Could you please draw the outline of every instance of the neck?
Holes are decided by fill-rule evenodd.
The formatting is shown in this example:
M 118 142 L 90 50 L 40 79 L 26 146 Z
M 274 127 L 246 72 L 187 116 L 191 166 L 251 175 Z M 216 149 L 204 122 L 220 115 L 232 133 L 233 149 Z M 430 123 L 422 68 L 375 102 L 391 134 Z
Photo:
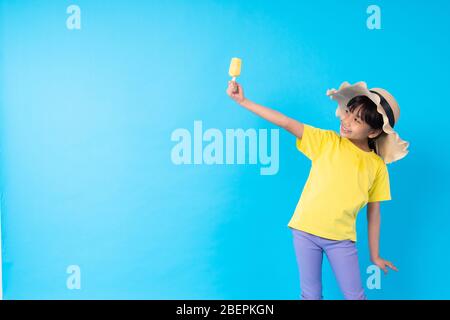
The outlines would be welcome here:
M 371 151 L 368 144 L 368 140 L 367 138 L 362 140 L 349 139 L 350 141 L 356 145 L 356 146 L 365 151 Z

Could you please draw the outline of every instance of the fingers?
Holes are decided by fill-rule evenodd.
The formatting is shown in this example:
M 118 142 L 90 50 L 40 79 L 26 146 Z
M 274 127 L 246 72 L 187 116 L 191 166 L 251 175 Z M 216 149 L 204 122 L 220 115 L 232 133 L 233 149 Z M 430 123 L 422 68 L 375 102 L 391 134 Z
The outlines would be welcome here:
M 384 264 L 381 266 L 380 267 L 384 272 L 386 275 L 388 272 L 388 271 L 385 265 Z
M 381 259 L 379 260 L 378 260 L 374 262 L 376 266 L 377 266 L 382 270 L 383 270 L 386 275 L 388 271 L 386 267 L 386 261 Z
M 228 80 L 228 88 L 234 89 L 234 90 L 239 87 L 239 84 L 235 81 L 230 80 L 229 82 Z
M 228 81 L 229 87 L 230 85 L 233 86 L 240 86 L 240 84 L 238 82 L 231 80 Z
M 240 92 L 242 92 L 241 86 L 235 81 L 229 80 L 228 83 L 228 88 L 233 96 L 238 95 L 239 95 Z
M 237 90 L 236 83 L 233 81 L 228 81 L 228 87 L 226 91 L 228 95 L 232 96 L 232 95 L 236 93 L 236 88 Z
M 235 81 L 231 80 L 228 81 L 228 86 L 226 90 L 227 95 L 231 97 L 234 100 L 239 103 L 244 100 L 244 94 L 241 85 Z
M 398 269 L 389 261 L 384 260 L 384 261 L 378 264 L 378 265 L 384 272 L 386 275 L 388 272 L 388 267 L 393 270 L 396 271 L 398 271 Z
M 386 260 L 386 265 L 393 270 L 398 271 L 398 270 L 391 262 L 387 261 Z

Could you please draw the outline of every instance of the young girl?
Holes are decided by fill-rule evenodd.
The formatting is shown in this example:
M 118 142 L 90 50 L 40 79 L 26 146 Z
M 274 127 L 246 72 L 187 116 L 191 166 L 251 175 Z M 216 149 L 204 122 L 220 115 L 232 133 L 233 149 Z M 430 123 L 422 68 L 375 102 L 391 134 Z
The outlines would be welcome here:
M 296 136 L 296 148 L 311 160 L 312 164 L 309 175 L 294 213 L 288 225 L 292 229 L 294 246 L 300 275 L 301 299 L 322 299 L 322 267 L 323 251 L 326 254 L 345 299 L 366 299 L 361 280 L 356 245 L 356 218 L 359 210 L 367 204 L 368 232 L 371 261 L 387 274 L 388 268 L 398 271 L 392 263 L 379 256 L 380 211 L 380 201 L 391 200 L 388 170 L 386 164 L 403 158 L 408 152 L 409 143 L 400 139 L 393 128 L 399 117 L 400 109 L 392 95 L 384 89 L 378 88 L 368 89 L 364 81 L 351 85 L 347 82 L 342 83 L 339 90 L 332 89 L 327 91 L 328 96 L 338 102 L 336 116 L 340 118 L 340 136 L 334 130 L 325 130 L 302 123 L 274 110 L 255 103 L 245 98 L 242 86 L 234 81 L 229 81 L 227 94 L 240 105 L 269 121 L 285 129 Z

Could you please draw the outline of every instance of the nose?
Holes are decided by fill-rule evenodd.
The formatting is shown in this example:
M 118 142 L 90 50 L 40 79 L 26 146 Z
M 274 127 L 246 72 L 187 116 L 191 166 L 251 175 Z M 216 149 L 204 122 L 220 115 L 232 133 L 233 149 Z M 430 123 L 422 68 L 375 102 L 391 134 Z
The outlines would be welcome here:
M 348 114 L 344 113 L 341 118 L 341 121 L 344 126 L 349 127 L 349 123 L 347 123 L 348 119 Z
M 348 124 L 347 122 L 347 118 L 345 115 L 341 117 L 341 123 L 345 126 L 349 125 Z

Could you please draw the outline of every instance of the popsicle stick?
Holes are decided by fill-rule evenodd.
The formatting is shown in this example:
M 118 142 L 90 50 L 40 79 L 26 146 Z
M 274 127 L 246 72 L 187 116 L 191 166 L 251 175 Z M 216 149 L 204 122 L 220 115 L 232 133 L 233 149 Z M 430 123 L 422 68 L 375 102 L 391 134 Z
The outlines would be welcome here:
M 237 85 L 235 81 L 236 77 L 232 77 L 233 85 L 234 86 L 233 93 L 238 93 L 239 90 Z

